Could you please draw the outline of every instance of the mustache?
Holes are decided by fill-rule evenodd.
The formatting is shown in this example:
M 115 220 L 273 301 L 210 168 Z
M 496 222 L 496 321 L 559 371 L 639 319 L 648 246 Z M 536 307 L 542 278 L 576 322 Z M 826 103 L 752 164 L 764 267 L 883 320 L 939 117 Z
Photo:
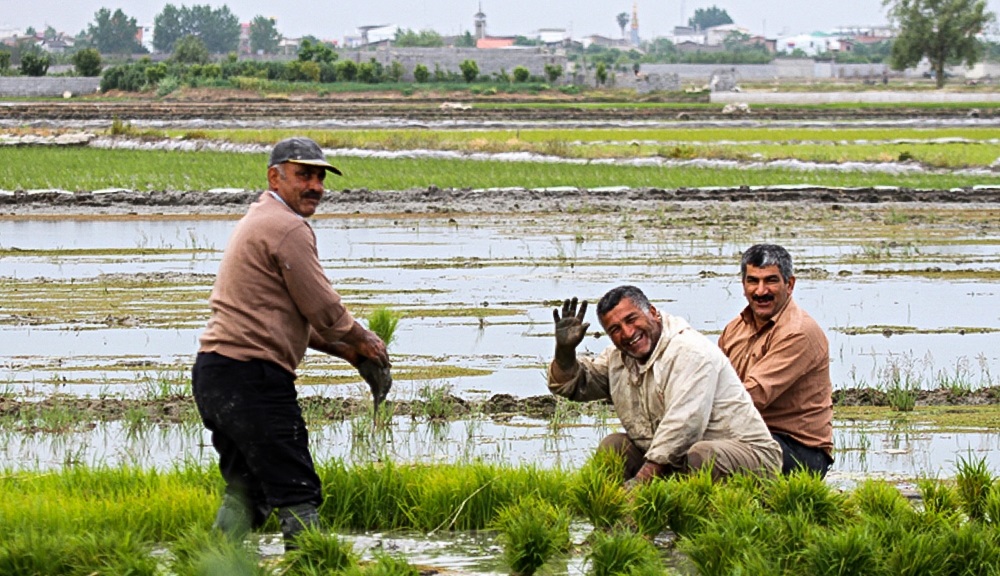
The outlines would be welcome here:
M 318 192 L 307 192 L 303 194 L 303 197 L 308 199 L 312 199 L 319 200 L 322 198 L 322 194 Z
M 774 300 L 774 295 L 765 295 L 759 296 L 755 295 L 751 298 L 756 302 L 770 302 Z

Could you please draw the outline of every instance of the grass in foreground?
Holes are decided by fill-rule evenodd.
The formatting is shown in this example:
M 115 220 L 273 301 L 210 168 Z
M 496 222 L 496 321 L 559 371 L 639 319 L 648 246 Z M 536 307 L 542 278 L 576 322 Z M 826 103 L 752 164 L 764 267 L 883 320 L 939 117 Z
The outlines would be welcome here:
M 638 488 L 624 511 L 627 516 L 645 515 L 646 520 L 635 524 L 647 538 L 666 528 L 677 535 L 674 543 L 658 548 L 621 522 L 596 531 L 575 552 L 587 556 L 590 574 L 663 574 L 665 560 L 708 575 L 763 573 L 791 576 L 803 572 L 819 574 L 991 574 L 1000 559 L 1000 483 L 984 461 L 961 460 L 955 481 L 922 479 L 919 483 L 924 505 L 914 505 L 891 484 L 871 479 L 845 494 L 806 474 L 767 480 L 737 476 L 719 485 L 704 481 L 707 474 L 663 480 Z M 52 472 L 7 472 L 0 476 L 0 528 L 5 536 L 0 545 L 0 574 L 82 575 L 96 573 L 156 574 L 159 563 L 167 563 L 172 574 L 208 574 L 213 566 L 244 565 L 248 551 L 207 532 L 222 488 L 217 471 L 191 464 L 166 471 L 73 468 Z M 543 470 L 479 464 L 441 465 L 370 464 L 350 467 L 338 461 L 319 467 L 327 498 L 320 512 L 326 524 L 339 530 L 412 530 L 427 533 L 516 527 L 522 540 L 505 539 L 513 560 L 532 558 L 519 566 L 523 574 L 545 564 L 541 554 L 566 549 L 564 511 L 579 504 L 570 487 L 579 484 L 581 471 Z M 413 575 L 404 559 L 381 559 L 360 568 L 338 537 L 317 533 L 295 554 L 279 562 L 292 573 L 355 573 L 359 570 Z M 524 525 L 517 507 L 552 508 L 542 525 Z M 646 508 L 659 504 L 667 524 L 653 528 Z M 607 489 L 624 492 L 616 478 L 608 476 Z M 595 475 L 608 467 L 589 464 L 586 474 Z M 169 550 L 167 557 L 151 553 L 156 548 Z M 251 562 L 243 573 L 257 573 Z M 274 519 L 264 529 L 275 532 Z

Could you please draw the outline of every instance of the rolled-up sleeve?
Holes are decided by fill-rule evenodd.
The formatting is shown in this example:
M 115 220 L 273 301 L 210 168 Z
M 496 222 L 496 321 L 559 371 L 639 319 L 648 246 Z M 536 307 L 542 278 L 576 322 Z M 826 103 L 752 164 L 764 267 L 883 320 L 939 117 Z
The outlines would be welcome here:
M 575 372 L 569 375 L 563 375 L 563 380 L 558 380 L 551 364 L 548 369 L 548 387 L 552 393 L 576 401 L 590 401 L 611 399 L 608 373 L 609 355 L 615 351 L 613 346 L 606 349 L 595 358 L 578 357 Z

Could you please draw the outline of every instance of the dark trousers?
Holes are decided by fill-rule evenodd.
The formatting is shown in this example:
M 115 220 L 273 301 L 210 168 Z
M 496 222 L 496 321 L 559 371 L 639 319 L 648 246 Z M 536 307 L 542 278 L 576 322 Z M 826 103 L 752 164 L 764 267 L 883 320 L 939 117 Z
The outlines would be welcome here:
M 801 468 L 817 473 L 824 479 L 833 462 L 832 458 L 821 449 L 806 446 L 787 435 L 772 431 L 772 436 L 781 446 L 783 458 L 782 473 L 787 475 Z
M 239 361 L 214 353 L 199 353 L 191 373 L 194 397 L 205 427 L 212 433 L 212 443 L 219 455 L 219 469 L 226 483 L 226 493 L 245 500 L 254 512 L 254 525 L 260 525 L 272 509 L 306 503 L 318 506 L 322 501 L 322 490 L 308 447 L 308 437 L 294 385 L 295 375 L 270 362 L 257 360 Z

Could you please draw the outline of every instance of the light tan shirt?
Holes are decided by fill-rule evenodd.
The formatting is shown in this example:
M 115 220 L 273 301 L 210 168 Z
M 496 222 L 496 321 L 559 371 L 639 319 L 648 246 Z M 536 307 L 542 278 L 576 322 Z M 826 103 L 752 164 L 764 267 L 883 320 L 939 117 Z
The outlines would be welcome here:
M 646 460 L 678 467 L 682 465 L 688 451 L 696 442 L 704 440 L 734 440 L 749 445 L 763 463 L 780 468 L 781 452 L 729 362 L 716 346 L 682 319 L 663 314 L 663 332 L 649 359 L 641 363 L 610 346 L 594 359 L 580 357 L 575 372 L 558 381 L 551 365 L 549 369 L 549 388 L 553 393 L 578 401 L 610 399 L 629 437 L 645 454 Z
M 337 341 L 353 327 L 354 319 L 342 304 L 340 297 L 330 284 L 319 261 L 315 235 L 306 221 L 269 193 L 265 191 L 236 226 L 226 247 L 209 301 L 212 313 L 201 339 L 199 352 L 214 352 L 238 360 L 262 359 L 274 362 L 293 374 L 304 356 L 312 328 L 326 341 Z
M 804 445 L 824 450 L 828 455 L 832 455 L 832 386 L 829 373 L 829 354 L 827 338 L 816 322 L 790 298 L 784 308 L 772 317 L 760 330 L 756 329 L 750 306 L 726 326 L 717 344 L 730 360 L 768 426 L 772 431 L 786 434 Z

